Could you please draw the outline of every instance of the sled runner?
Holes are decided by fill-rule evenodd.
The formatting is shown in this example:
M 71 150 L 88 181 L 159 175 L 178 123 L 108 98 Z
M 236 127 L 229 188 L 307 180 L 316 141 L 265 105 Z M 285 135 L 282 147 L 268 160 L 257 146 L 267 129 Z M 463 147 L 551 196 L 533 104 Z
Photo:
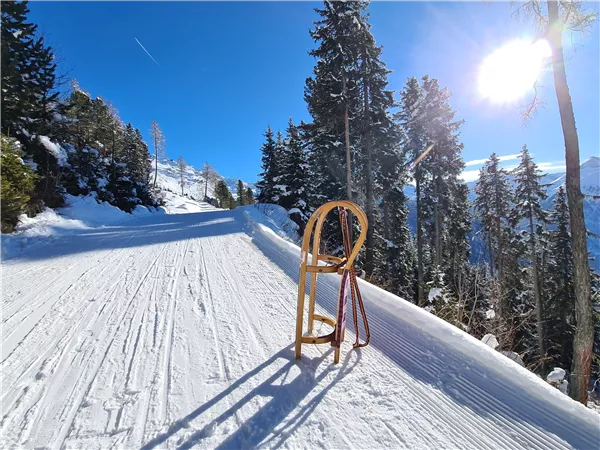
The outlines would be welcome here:
M 370 337 L 368 323 L 353 264 L 356 257 L 365 240 L 368 226 L 366 215 L 355 203 L 348 201 L 333 201 L 323 205 L 314 212 L 307 223 L 302 242 L 296 330 L 296 359 L 301 359 L 301 344 L 320 344 L 329 343 L 335 348 L 334 363 L 339 362 L 341 344 L 344 340 L 347 305 L 348 295 L 352 297 L 353 316 L 356 334 L 355 348 L 368 345 Z M 342 276 L 339 292 L 337 314 L 335 319 L 321 315 L 315 314 L 315 303 L 317 274 L 336 273 Z M 322 228 L 327 215 L 336 208 L 338 210 L 343 236 L 344 258 L 339 258 L 331 255 L 319 254 L 320 243 Z M 356 217 L 360 225 L 360 233 L 353 248 L 348 225 L 348 210 Z M 303 324 L 306 282 L 307 274 L 310 273 L 308 319 L 308 335 L 303 335 Z M 327 324 L 334 329 L 331 333 L 321 336 L 312 336 L 314 321 L 319 321 Z M 359 332 L 357 316 L 357 303 L 360 308 L 366 335 L 365 343 L 359 343 Z M 311 264 L 308 263 L 311 237 L 313 237 Z M 328 265 L 320 265 L 319 261 Z

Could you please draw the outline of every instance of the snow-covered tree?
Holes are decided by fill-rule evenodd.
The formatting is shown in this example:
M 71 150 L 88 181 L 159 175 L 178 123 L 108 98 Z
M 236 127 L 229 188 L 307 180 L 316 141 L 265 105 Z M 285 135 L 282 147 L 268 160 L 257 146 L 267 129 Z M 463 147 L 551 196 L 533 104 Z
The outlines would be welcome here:
M 481 230 L 489 258 L 489 265 L 492 277 L 496 276 L 498 280 L 498 293 L 499 300 L 498 309 L 499 317 L 507 320 L 511 313 L 508 301 L 508 297 L 503 294 L 504 270 L 504 230 L 508 221 L 511 204 L 512 192 L 508 177 L 508 172 L 500 167 L 500 159 L 493 153 L 481 169 L 475 188 L 476 197 L 474 207 L 481 224 Z
M 245 192 L 242 180 L 238 180 L 237 183 L 237 205 L 239 206 L 243 206 L 246 204 L 245 197 Z
M 279 175 L 278 158 L 276 144 L 275 140 L 273 138 L 273 133 L 269 125 L 264 135 L 267 141 L 261 146 L 262 158 L 262 168 L 263 172 L 260 174 L 261 180 L 256 184 L 259 190 L 258 201 L 260 203 L 276 203 L 279 199 L 279 190 L 275 187 L 277 183 L 276 179 Z
M 513 172 L 516 185 L 515 190 L 514 205 L 511 212 L 511 219 L 513 226 L 520 226 L 523 220 L 526 232 L 525 241 L 529 249 L 528 254 L 531 267 L 531 284 L 535 302 L 536 322 L 538 346 L 538 356 L 542 359 L 546 357 L 546 352 L 544 330 L 544 321 L 543 300 L 541 294 L 540 264 L 538 251 L 540 246 L 538 242 L 538 237 L 541 232 L 541 228 L 547 220 L 547 215 L 541 204 L 547 197 L 546 192 L 540 181 L 543 175 L 531 157 L 525 144 L 520 153 L 520 164 Z
M 551 223 L 555 228 L 550 234 L 549 266 L 545 277 L 546 283 L 544 321 L 546 325 L 546 336 L 549 356 L 555 366 L 569 368 L 572 360 L 573 342 L 573 334 L 575 326 L 575 297 L 573 271 L 573 259 L 571 245 L 569 214 L 565 189 L 561 186 L 556 195 L 551 216 Z
M 290 118 L 283 143 L 284 147 L 278 154 L 280 159 L 279 164 L 280 170 L 277 178 L 277 182 L 280 186 L 281 192 L 278 203 L 287 210 L 294 208 L 299 209 L 302 214 L 306 216 L 307 208 L 307 196 L 306 194 L 309 180 L 307 171 L 308 167 L 306 155 L 303 145 L 302 138 L 299 130 Z

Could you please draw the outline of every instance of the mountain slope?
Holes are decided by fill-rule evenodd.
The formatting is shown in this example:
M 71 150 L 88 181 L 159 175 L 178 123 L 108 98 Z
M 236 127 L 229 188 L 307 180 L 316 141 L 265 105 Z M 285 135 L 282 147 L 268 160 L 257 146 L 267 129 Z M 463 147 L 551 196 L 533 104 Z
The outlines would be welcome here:
M 164 190 L 179 194 L 181 193 L 180 175 L 176 161 L 168 158 L 160 158 L 158 164 L 158 179 L 157 184 Z M 200 200 L 204 198 L 205 182 L 201 169 L 196 168 L 187 164 L 184 174 L 184 194 L 190 197 Z M 237 179 L 229 178 L 224 178 L 219 175 L 225 182 L 233 195 L 237 198 Z M 208 182 L 207 196 L 214 198 L 214 193 L 215 183 Z M 243 182 L 245 188 L 251 188 L 256 195 L 256 186 L 252 183 Z M 152 171 L 151 180 L 155 179 Z M 152 161 L 152 167 L 154 167 L 154 158 Z
M 353 328 L 351 322 L 340 365 L 332 365 L 332 349 L 327 346 L 304 346 L 302 362 L 294 361 L 293 348 L 299 256 L 299 247 L 278 237 L 274 222 L 267 227 L 256 222 L 269 221 L 247 207 L 230 211 L 153 215 L 116 226 L 85 230 L 47 246 L 30 250 L 2 264 L 3 292 L 1 433 L 6 447 L 93 448 L 255 448 L 319 448 L 594 448 L 600 440 L 597 415 L 566 397 L 534 375 L 468 335 L 419 308 L 360 280 L 371 327 L 372 345 L 359 350 L 352 350 Z M 340 277 L 333 275 L 321 276 L 317 305 L 320 313 L 334 315 Z

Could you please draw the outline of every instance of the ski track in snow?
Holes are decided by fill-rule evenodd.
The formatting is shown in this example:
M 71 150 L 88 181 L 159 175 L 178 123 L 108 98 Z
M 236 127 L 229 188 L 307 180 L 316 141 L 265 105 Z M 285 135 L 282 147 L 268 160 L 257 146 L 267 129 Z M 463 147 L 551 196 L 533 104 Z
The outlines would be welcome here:
M 354 329 L 350 319 L 340 365 L 332 365 L 333 353 L 329 346 L 303 346 L 302 362 L 295 361 L 293 351 L 299 256 L 299 249 L 249 219 L 243 210 L 142 217 L 125 225 L 84 230 L 46 246 L 34 248 L 2 264 L 2 386 L 0 431 L 5 448 L 256 448 L 472 448 L 476 449 L 565 448 L 596 449 L 600 438 L 600 417 L 559 394 L 503 357 L 457 332 L 449 334 L 460 347 L 439 337 L 439 329 L 448 330 L 446 324 L 361 281 L 371 329 L 372 345 L 353 351 Z M 339 277 L 324 274 L 319 280 L 317 309 L 323 314 L 335 314 Z

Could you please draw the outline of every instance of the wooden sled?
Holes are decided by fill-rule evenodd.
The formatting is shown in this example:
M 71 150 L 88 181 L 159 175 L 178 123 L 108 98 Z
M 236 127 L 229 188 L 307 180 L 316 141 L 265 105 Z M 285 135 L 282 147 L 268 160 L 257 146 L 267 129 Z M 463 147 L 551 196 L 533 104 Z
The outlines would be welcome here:
M 359 206 L 350 201 L 333 201 L 325 204 L 318 208 L 310 218 L 305 228 L 301 251 L 300 280 L 299 280 L 295 354 L 297 359 L 301 359 L 301 350 L 302 344 L 321 344 L 330 343 L 335 348 L 334 361 L 335 365 L 339 362 L 341 344 L 344 340 L 347 303 L 348 294 L 352 295 L 354 319 L 357 336 L 354 347 L 361 347 L 368 344 L 369 338 L 368 325 L 357 282 L 353 264 L 356 257 L 366 238 L 368 223 L 366 215 Z M 325 273 L 337 273 L 342 276 L 338 302 L 338 313 L 335 319 L 321 315 L 315 314 L 315 303 L 317 275 Z M 344 242 L 345 258 L 340 258 L 319 253 L 322 228 L 327 215 L 336 208 L 339 210 Z M 303 335 L 303 324 L 306 282 L 307 273 L 310 273 L 308 319 L 308 334 L 313 333 L 314 321 L 326 323 L 334 329 L 331 333 L 321 336 Z M 358 219 L 361 229 L 355 245 L 352 250 L 346 216 L 348 210 Z M 367 335 L 366 343 L 358 344 L 358 330 L 356 306 L 357 299 L 360 306 Z M 313 242 L 311 264 L 308 263 L 311 237 Z M 319 265 L 320 261 L 328 265 Z

